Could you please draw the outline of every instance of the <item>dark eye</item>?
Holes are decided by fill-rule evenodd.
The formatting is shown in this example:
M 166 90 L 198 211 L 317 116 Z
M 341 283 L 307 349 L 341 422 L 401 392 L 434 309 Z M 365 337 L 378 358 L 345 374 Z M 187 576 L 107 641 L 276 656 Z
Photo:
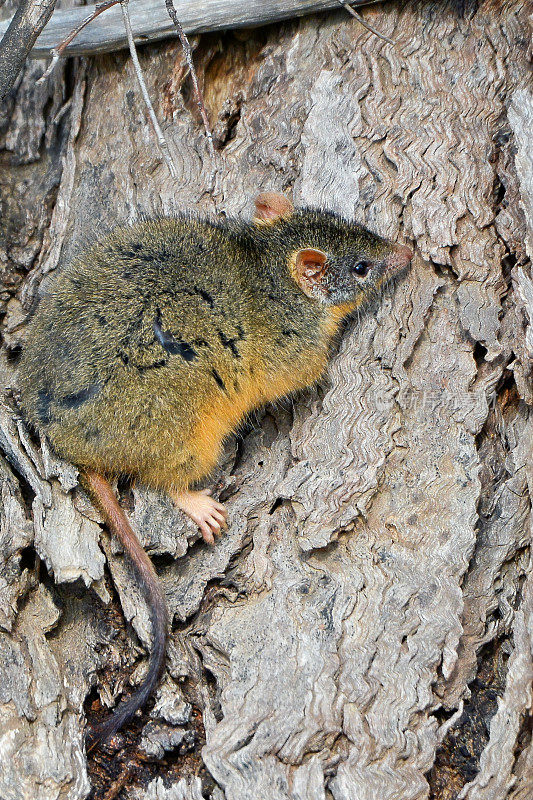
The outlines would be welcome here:
M 370 269 L 370 263 L 366 261 L 360 261 L 351 269 L 357 276 L 363 277 L 367 275 Z

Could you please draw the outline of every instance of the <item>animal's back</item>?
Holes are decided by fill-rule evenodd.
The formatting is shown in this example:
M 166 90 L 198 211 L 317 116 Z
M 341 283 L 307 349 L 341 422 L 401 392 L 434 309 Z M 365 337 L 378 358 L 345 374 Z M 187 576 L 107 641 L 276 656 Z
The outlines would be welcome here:
M 175 485 L 184 469 L 190 476 L 195 456 L 190 450 L 191 435 L 199 423 L 206 400 L 230 380 L 237 381 L 246 340 L 246 293 L 241 286 L 236 244 L 228 245 L 228 237 L 209 223 L 184 219 L 161 218 L 119 229 L 66 268 L 56 279 L 36 315 L 21 366 L 21 402 L 29 420 L 50 439 L 57 452 L 74 463 L 106 473 L 131 472 L 153 485 L 168 486 L 169 475 L 176 474 Z

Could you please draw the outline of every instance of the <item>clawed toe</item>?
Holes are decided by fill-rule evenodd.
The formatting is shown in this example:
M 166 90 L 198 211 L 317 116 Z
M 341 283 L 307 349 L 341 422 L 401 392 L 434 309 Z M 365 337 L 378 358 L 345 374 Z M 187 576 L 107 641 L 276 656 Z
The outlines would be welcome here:
M 198 526 L 205 542 L 212 545 L 215 542 L 214 535 L 220 533 L 223 528 L 227 528 L 227 512 L 225 508 L 222 504 L 210 497 L 210 490 L 203 490 L 195 492 L 184 492 L 173 495 L 173 498 L 177 506 L 187 514 Z

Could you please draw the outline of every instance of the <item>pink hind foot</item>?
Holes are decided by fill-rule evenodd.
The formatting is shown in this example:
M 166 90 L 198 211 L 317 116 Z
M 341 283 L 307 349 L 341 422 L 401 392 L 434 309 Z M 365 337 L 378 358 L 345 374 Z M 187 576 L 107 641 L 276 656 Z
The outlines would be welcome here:
M 227 527 L 226 517 L 228 513 L 222 504 L 210 497 L 210 490 L 202 490 L 200 491 L 186 491 L 172 494 L 172 498 L 177 506 L 194 522 L 198 525 L 204 540 L 207 544 L 214 545 L 214 534 L 219 534 L 223 528 Z

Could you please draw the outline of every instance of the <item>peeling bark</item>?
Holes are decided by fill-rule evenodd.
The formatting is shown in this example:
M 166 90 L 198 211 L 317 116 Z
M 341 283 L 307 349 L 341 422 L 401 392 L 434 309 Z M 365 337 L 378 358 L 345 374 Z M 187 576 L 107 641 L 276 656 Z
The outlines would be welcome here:
M 180 173 L 173 183 L 156 148 L 130 63 L 124 53 L 67 63 L 44 86 L 34 87 L 37 66 L 29 64 L 0 120 L 3 205 L 4 337 L 0 366 L 8 391 L 0 410 L 0 599 L 0 798 L 81 799 L 90 794 L 89 774 L 98 800 L 114 786 L 121 798 L 241 800 L 421 800 L 525 800 L 533 794 L 533 747 L 530 734 L 533 622 L 531 549 L 533 292 L 530 258 L 533 246 L 531 131 L 533 89 L 528 70 L 528 9 L 518 0 L 487 2 L 391 4 L 363 10 L 366 19 L 397 42 L 395 48 L 376 38 L 341 11 L 247 32 L 203 35 L 196 42 L 195 57 L 222 164 L 218 195 L 209 196 L 210 160 L 177 43 L 150 45 L 139 53 L 146 79 Z M 230 443 L 210 485 L 217 485 L 230 511 L 230 530 L 210 549 L 169 501 L 142 487 L 119 486 L 123 501 L 162 578 L 173 623 L 165 676 L 157 699 L 116 741 L 114 751 L 86 759 L 81 742 L 86 715 L 96 718 L 142 678 L 149 638 L 148 616 L 127 563 L 77 483 L 76 471 L 31 437 L 17 414 L 16 363 L 25 335 L 27 314 L 48 280 L 84 243 L 140 213 L 166 213 L 192 206 L 203 211 L 249 215 L 254 194 L 267 188 L 291 192 L 296 202 L 333 207 L 385 235 L 417 244 L 412 271 L 372 314 L 350 322 L 321 386 L 261 411 Z

